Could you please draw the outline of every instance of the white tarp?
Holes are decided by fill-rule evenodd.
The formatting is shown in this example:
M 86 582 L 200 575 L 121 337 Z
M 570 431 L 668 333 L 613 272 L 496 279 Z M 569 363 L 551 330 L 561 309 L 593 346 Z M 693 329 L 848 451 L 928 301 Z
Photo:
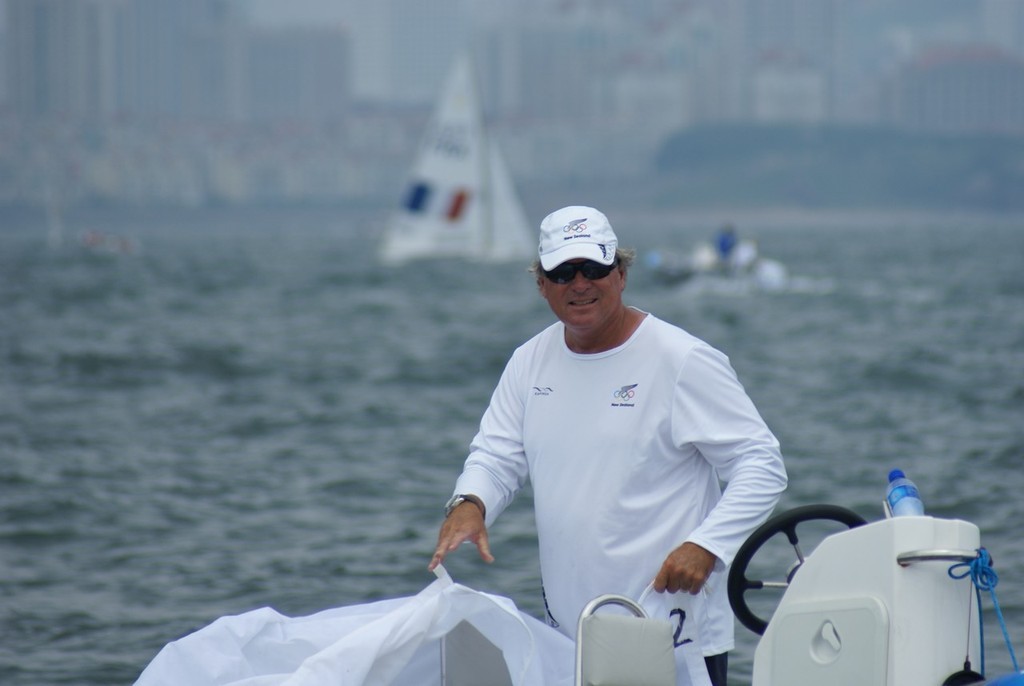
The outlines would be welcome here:
M 510 599 L 473 590 L 452 581 L 442 567 L 438 578 L 417 595 L 327 610 L 304 617 L 287 617 L 268 607 L 238 615 L 222 617 L 203 629 L 166 645 L 141 674 L 135 686 L 441 686 L 441 639 L 462 621 L 467 621 L 502 651 L 513 686 L 572 686 L 574 679 L 575 643 L 556 630 L 519 611 Z M 706 683 L 706 673 L 692 683 Z M 703 660 L 696 659 L 703 673 Z M 691 683 L 684 676 L 679 683 Z

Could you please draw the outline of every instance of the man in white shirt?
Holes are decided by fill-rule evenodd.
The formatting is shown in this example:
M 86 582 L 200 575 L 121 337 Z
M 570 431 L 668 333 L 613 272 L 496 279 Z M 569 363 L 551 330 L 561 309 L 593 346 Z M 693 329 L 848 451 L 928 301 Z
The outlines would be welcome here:
M 691 621 L 714 686 L 724 686 L 728 651 L 734 647 L 733 620 L 726 593 L 725 572 L 742 542 L 770 515 L 788 481 L 779 446 L 736 377 L 727 357 L 696 337 L 641 310 L 624 305 L 622 297 L 634 251 L 621 249 L 607 217 L 592 207 L 570 206 L 549 214 L 540 225 L 539 261 L 534 265 L 539 290 L 559 320 L 515 350 L 493 394 L 449 504 L 430 569 L 466 541 L 474 542 L 482 559 L 493 562 L 486 531 L 529 478 L 533 487 L 543 587 L 549 622 L 572 638 L 581 609 L 598 594 L 615 593 L 638 599 L 650 585 L 659 595 L 658 613 L 678 625 L 676 635 Z M 687 604 L 678 601 L 677 593 L 692 594 Z

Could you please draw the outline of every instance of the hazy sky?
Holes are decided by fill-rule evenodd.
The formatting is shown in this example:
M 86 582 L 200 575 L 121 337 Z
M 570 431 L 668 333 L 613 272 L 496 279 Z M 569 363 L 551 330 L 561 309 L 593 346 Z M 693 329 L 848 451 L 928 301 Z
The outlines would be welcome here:
M 243 5 L 248 7 L 254 18 L 262 23 L 287 24 L 304 24 L 343 23 L 352 17 L 353 5 L 357 6 L 361 3 L 350 0 L 244 0 Z
M 254 19 L 262 23 L 278 25 L 297 24 L 323 24 L 340 23 L 358 26 L 361 22 L 370 21 L 381 16 L 380 0 L 235 0 L 246 8 Z M 440 6 L 450 7 L 460 3 L 477 18 L 492 17 L 503 10 L 509 12 L 509 3 L 520 2 L 520 0 L 423 0 L 435 7 Z

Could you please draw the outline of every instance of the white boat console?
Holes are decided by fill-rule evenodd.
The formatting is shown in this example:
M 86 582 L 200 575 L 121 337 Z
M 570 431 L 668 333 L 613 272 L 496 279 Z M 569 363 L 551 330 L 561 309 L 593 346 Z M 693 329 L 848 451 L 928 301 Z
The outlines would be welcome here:
M 964 666 L 967 659 L 977 668 L 980 653 L 977 610 L 970 575 L 958 579 L 949 573 L 951 566 L 977 559 L 981 536 L 977 527 L 969 522 L 924 516 L 890 518 L 867 524 L 854 513 L 829 506 L 808 506 L 777 516 L 756 532 L 740 550 L 730 576 L 730 598 L 739 621 L 762 636 L 755 650 L 752 686 L 792 686 L 809 684 L 892 686 L 954 686 L 983 682 L 985 677 Z M 746 579 L 746 568 L 753 554 L 771 537 L 784 532 L 797 551 L 798 563 L 783 584 Z M 832 519 L 853 527 L 825 538 L 804 560 L 799 549 L 796 526 L 812 519 Z M 772 586 L 786 589 L 768 622 L 751 613 L 744 594 Z M 999 684 L 1024 684 L 1024 676 L 1014 675 Z

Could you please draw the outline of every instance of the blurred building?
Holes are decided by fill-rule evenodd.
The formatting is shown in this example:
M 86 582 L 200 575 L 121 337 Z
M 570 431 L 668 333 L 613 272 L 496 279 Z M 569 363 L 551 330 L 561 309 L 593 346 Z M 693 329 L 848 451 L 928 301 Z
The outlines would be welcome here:
M 918 131 L 1007 133 L 1024 134 L 1024 58 L 990 47 L 950 47 L 926 52 L 908 63 L 895 77 L 888 90 L 887 111 L 890 122 L 898 126 Z
M 614 58 L 613 37 L 608 27 L 601 20 L 589 18 L 567 19 L 555 24 L 533 21 L 519 27 L 515 33 L 519 52 L 515 56 L 516 69 L 511 86 L 519 95 L 513 110 L 506 113 L 514 118 L 544 122 L 573 122 L 577 128 L 600 123 L 611 115 L 608 99 Z
M 28 121 L 55 119 L 105 120 L 115 117 L 159 117 L 221 119 L 240 116 L 243 104 L 240 98 L 241 26 L 229 3 L 223 0 L 75 0 L 7 0 L 9 32 L 7 67 L 10 103 L 17 116 Z
M 362 98 L 377 103 L 391 103 L 403 107 L 432 101 L 457 54 L 469 48 L 472 41 L 471 0 L 446 0 L 442 2 L 423 2 L 419 0 L 375 0 L 358 4 L 352 10 L 352 29 L 353 51 L 359 64 L 355 88 Z
M 95 117 L 111 114 L 113 107 L 113 73 L 99 73 L 105 57 L 101 44 L 109 45 L 110 22 L 104 20 L 102 8 L 91 2 L 70 3 L 52 0 L 48 2 L 20 0 L 10 0 L 7 7 L 9 30 L 6 53 L 8 74 L 9 100 L 14 112 L 23 119 L 46 117 Z
M 983 0 L 982 10 L 983 42 L 1024 57 L 1024 3 L 1019 0 Z
M 452 60 L 464 48 L 474 52 L 487 115 L 517 177 L 547 181 L 645 174 L 666 137 L 691 126 L 713 123 L 772 125 L 885 125 L 916 130 L 1021 132 L 1021 63 L 1024 58 L 1024 3 L 1019 0 L 852 2 L 845 0 L 518 0 L 514 2 L 387 0 L 348 4 L 352 20 L 323 26 L 257 27 L 248 22 L 246 0 L 0 0 L 0 180 L 0 203 L 37 198 L 48 183 L 72 199 L 186 202 L 318 199 L 392 193 L 399 182 Z
M 751 97 L 752 119 L 760 123 L 792 123 L 821 124 L 827 122 L 829 113 L 828 80 L 821 70 L 811 65 L 802 64 L 798 57 L 784 55 L 764 55 L 751 76 Z
M 744 94 L 742 118 L 771 123 L 825 123 L 835 109 L 835 47 L 837 43 L 836 8 L 838 0 L 745 0 L 740 27 L 736 27 L 734 49 L 742 58 L 742 90 Z
M 177 0 L 171 4 L 164 0 L 134 0 L 115 3 L 123 9 L 124 22 L 114 44 L 126 52 L 117 63 L 123 70 L 118 81 L 125 86 L 123 108 L 131 115 L 162 117 L 167 116 L 191 120 L 236 120 L 243 116 L 245 104 L 242 98 L 245 35 L 239 14 L 231 3 L 224 0 Z
M 352 58 L 349 32 L 339 27 L 313 28 L 300 27 L 277 30 L 263 30 L 252 32 L 247 39 L 245 82 L 246 104 L 243 118 L 248 121 L 271 122 L 275 121 L 300 122 L 310 124 L 340 122 L 347 117 L 352 107 Z
M 9 38 L 7 27 L 7 20 L 4 3 L 0 0 L 0 112 L 5 111 L 8 104 L 8 71 L 7 67 L 8 55 L 8 50 L 7 46 Z

